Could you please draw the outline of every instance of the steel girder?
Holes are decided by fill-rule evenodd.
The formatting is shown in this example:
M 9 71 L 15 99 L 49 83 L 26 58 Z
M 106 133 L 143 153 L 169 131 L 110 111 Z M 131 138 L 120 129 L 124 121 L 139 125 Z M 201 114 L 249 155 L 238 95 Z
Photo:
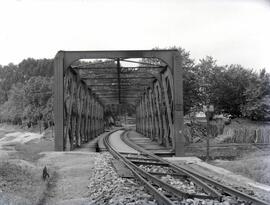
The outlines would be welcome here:
M 73 150 L 74 148 L 79 146 L 83 143 L 87 142 L 103 132 L 103 107 L 86 85 L 81 82 L 78 76 L 73 73 L 69 67 L 65 72 L 64 87 L 64 119 L 65 117 L 64 126 L 63 146 L 62 150 Z M 59 147 L 56 147 L 56 151 L 60 149 Z M 56 138 L 56 142 L 61 140 Z M 58 145 L 57 143 L 54 145 Z
M 59 51 L 54 60 L 55 74 L 54 110 L 55 124 L 55 149 L 61 151 L 75 148 L 102 133 L 104 129 L 103 114 L 106 104 L 123 102 L 134 104 L 136 101 L 136 127 L 137 131 L 175 150 L 176 156 L 183 156 L 184 152 L 184 138 L 182 133 L 183 125 L 183 106 L 182 77 L 181 56 L 177 50 L 138 50 L 136 51 Z M 122 68 L 118 65 L 120 60 L 125 60 L 130 58 L 157 58 L 165 65 L 152 66 L 144 63 L 134 68 Z M 117 67 L 109 65 L 106 67 L 101 68 L 97 65 L 83 66 L 77 66 L 73 67 L 71 64 L 80 59 L 101 59 L 107 58 L 117 62 Z M 136 95 L 133 92 L 140 93 Z
M 136 111 L 138 120 L 137 121 L 137 131 L 144 135 L 149 137 L 153 140 L 157 140 L 160 144 L 164 144 L 166 147 L 170 147 L 174 150 L 176 148 L 174 135 L 173 106 L 172 104 L 173 100 L 172 87 L 173 89 L 173 80 L 171 72 L 168 68 L 164 73 L 161 74 L 162 82 L 156 81 L 151 88 L 148 89 L 142 97 L 140 102 L 137 107 Z

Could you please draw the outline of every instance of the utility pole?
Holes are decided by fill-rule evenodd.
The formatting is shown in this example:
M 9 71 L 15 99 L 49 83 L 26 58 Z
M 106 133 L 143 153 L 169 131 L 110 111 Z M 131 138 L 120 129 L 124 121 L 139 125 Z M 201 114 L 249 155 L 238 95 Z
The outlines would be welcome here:
M 206 116 L 207 124 L 207 130 L 206 147 L 206 161 L 209 161 L 210 157 L 209 148 L 210 144 L 209 144 L 211 136 L 211 121 L 213 120 L 214 112 L 214 106 L 212 105 L 204 105 L 203 108 L 203 110 Z

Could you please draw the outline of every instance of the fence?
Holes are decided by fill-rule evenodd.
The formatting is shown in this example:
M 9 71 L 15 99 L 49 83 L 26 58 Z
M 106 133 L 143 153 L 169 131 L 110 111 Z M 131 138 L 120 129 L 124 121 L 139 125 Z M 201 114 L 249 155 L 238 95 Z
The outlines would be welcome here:
M 263 128 L 254 127 L 248 128 L 249 127 L 246 127 L 242 128 L 225 128 L 223 134 L 227 137 L 224 137 L 224 141 L 222 142 L 229 143 L 261 143 L 266 144 L 270 143 L 270 128 L 261 127 Z

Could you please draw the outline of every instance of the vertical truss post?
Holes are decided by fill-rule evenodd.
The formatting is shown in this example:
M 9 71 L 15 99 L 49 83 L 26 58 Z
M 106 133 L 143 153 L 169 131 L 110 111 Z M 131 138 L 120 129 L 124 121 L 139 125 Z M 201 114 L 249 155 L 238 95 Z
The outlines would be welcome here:
M 174 120 L 174 128 L 175 148 L 175 155 L 178 156 L 184 156 L 184 145 L 185 141 L 183 133 L 183 94 L 182 69 L 182 65 L 181 60 L 182 62 L 181 56 L 178 54 L 173 57 L 173 69 L 174 93 L 174 104 L 173 108 Z
M 64 53 L 60 52 L 59 51 L 54 60 L 54 77 L 55 75 L 54 83 L 55 81 L 54 88 L 54 106 L 55 136 L 55 150 L 58 151 L 64 151 Z
M 80 94 L 81 86 L 79 80 L 80 80 L 78 76 L 75 77 L 77 77 L 76 80 L 77 88 L 76 95 L 76 99 L 75 103 L 76 107 L 75 112 L 76 123 L 75 128 L 75 146 L 76 148 L 79 144 L 79 129 L 80 129 L 79 125 L 79 121 L 80 105 Z
M 85 119 L 84 119 L 85 121 L 84 124 L 85 122 L 84 127 L 84 133 L 86 142 L 90 141 L 89 140 L 88 131 L 88 127 L 89 111 L 89 93 L 87 88 L 86 90 L 86 96 L 87 94 L 86 98 L 85 107 L 86 111 L 85 115 Z
M 152 95 L 152 89 L 149 89 L 148 92 L 149 103 L 149 107 L 150 123 L 150 137 L 153 141 L 155 139 L 154 126 L 154 117 L 153 110 Z
M 139 102 L 139 122 L 138 120 L 139 128 L 139 132 L 142 133 L 142 108 L 141 99 Z
M 94 137 L 94 130 L 93 132 L 94 128 L 94 116 L 93 118 L 94 112 L 94 98 L 95 97 L 91 96 L 91 100 L 90 105 L 91 103 L 90 119 L 90 139 L 93 139 Z
M 136 112 L 135 110 L 136 114 L 136 123 L 135 121 L 136 125 L 136 130 L 138 133 L 138 107 L 136 107 Z
M 165 106 L 165 110 L 164 110 L 166 114 L 168 121 L 167 129 L 168 133 L 168 137 L 166 134 L 166 143 L 167 147 L 171 146 L 172 144 L 172 148 L 175 149 L 174 132 L 174 128 L 172 116 L 172 112 L 169 99 L 169 92 L 171 91 L 172 87 L 170 83 L 173 83 L 171 78 L 171 81 L 169 77 L 170 70 L 167 69 L 165 73 L 163 74 L 162 75 L 162 82 L 164 93 Z M 168 85 L 166 84 L 169 83 Z
M 97 108 L 96 104 L 96 100 L 94 97 L 93 106 L 93 138 L 97 137 L 96 136 L 96 132 L 97 134 L 96 129 L 97 131 L 96 126 L 97 128 L 96 114 L 97 110 L 96 112 Z
M 143 96 L 144 102 L 143 100 L 144 104 L 144 111 L 145 115 L 144 113 L 145 125 L 145 131 L 144 135 L 147 137 L 149 137 L 148 132 L 149 128 L 148 119 L 148 111 L 147 102 L 147 98 L 146 100 L 147 96 L 145 92 Z
M 139 130 L 137 131 L 141 133 L 141 102 L 139 102 L 138 107 L 138 118 L 137 122 L 138 128 L 137 129 Z
M 101 119 L 102 121 L 101 120 L 102 125 L 101 123 L 102 128 L 102 132 L 106 131 L 105 130 L 104 123 L 105 123 L 104 118 L 104 113 L 105 109 L 103 105 L 102 107 Z
M 163 132 L 164 134 L 163 130 L 162 115 L 161 108 L 162 102 L 161 104 L 160 87 L 159 82 L 156 82 L 154 86 L 155 95 L 155 99 L 156 107 L 158 118 L 158 141 L 160 145 L 163 141 Z
M 141 101 L 139 101 L 138 108 L 138 116 L 139 116 L 137 121 L 138 127 L 138 132 L 141 133 L 141 128 L 142 130 L 141 123 Z
M 137 106 L 137 110 L 136 123 L 136 131 L 140 133 L 141 131 L 141 103 L 140 100 Z
M 120 60 L 121 59 L 117 58 L 117 68 L 118 82 L 118 96 L 119 104 L 121 104 L 121 86 L 120 83 L 121 85 L 120 72 L 121 72 L 120 69 Z
M 149 134 L 150 127 L 149 120 L 149 111 L 148 102 L 147 89 L 144 95 L 145 101 L 145 106 L 146 110 L 145 108 L 146 116 L 146 136 L 149 137 L 150 137 Z
M 100 133 L 101 123 L 100 124 L 101 114 L 101 110 L 99 102 L 97 105 L 98 105 L 97 114 L 97 119 L 98 123 L 96 124 L 98 124 L 97 128 L 98 130 L 97 135 L 101 134 Z
M 139 132 L 142 133 L 143 127 L 143 119 L 142 108 L 143 110 L 142 106 L 142 102 L 140 99 L 140 103 L 139 107 L 140 105 L 139 110 L 139 117 L 140 115 L 139 120 L 140 120 L 139 123 Z
M 92 124 L 92 96 L 90 94 L 90 90 L 89 92 L 89 103 L 88 101 L 89 105 L 89 109 L 88 120 L 88 140 L 92 139 L 92 128 L 91 130 Z
M 145 115 L 146 115 L 145 111 L 144 96 L 143 94 L 142 96 L 141 102 L 142 108 L 142 134 L 145 135 L 147 134 L 145 132 L 146 128 L 146 124 Z
M 164 74 L 162 73 L 160 74 L 161 78 L 161 83 L 159 89 L 160 99 L 161 107 L 160 107 L 162 119 L 163 129 L 162 143 L 166 145 L 165 146 L 169 148 L 170 146 L 169 138 L 170 130 L 168 118 L 169 118 L 167 110 L 166 102 L 165 98 L 167 90 L 165 89 L 164 84 L 164 79 L 165 81 Z

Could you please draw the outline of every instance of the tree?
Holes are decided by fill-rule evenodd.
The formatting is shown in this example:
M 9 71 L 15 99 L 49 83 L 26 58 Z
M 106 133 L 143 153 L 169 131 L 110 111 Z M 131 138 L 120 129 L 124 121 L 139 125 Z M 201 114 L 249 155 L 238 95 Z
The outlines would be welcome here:
M 245 93 L 246 89 L 252 80 L 253 81 L 256 77 L 255 73 L 252 70 L 246 69 L 239 65 L 232 65 L 227 68 L 226 73 L 225 71 L 218 80 L 220 85 L 219 88 L 219 92 L 220 94 L 216 100 L 216 103 L 218 99 L 219 100 L 218 104 L 221 110 L 224 110 L 232 114 L 240 117 L 242 113 L 241 113 L 240 109 L 242 105 L 246 102 L 246 98 Z
M 0 105 L 4 103 L 7 99 L 6 93 L 0 86 Z
M 6 66 L 0 67 L 0 89 L 3 94 L 2 97 L 2 102 L 4 102 L 8 100 L 8 93 L 12 86 L 14 84 L 18 82 L 18 77 L 19 79 L 18 72 L 18 66 L 15 65 L 11 63 Z
M 200 88 L 198 78 L 199 78 L 198 74 L 198 70 L 196 66 L 195 68 L 194 60 L 190 58 L 190 54 L 183 49 L 182 48 L 178 48 L 179 51 L 182 57 L 183 77 L 183 94 L 184 110 L 184 114 L 186 114 L 195 109 L 200 105 L 201 101 L 200 94 L 199 96 Z
M 35 124 L 39 122 L 41 126 L 41 120 L 42 120 L 49 117 L 52 107 L 52 87 L 51 89 L 52 83 L 52 79 L 53 78 L 37 76 L 39 77 L 31 77 L 26 83 L 24 87 L 25 91 L 25 104 L 24 117 L 30 120 L 31 123 Z
M 200 97 L 203 104 L 214 104 L 216 112 L 225 112 L 240 117 L 242 114 L 240 107 L 246 102 L 246 96 L 245 92 L 250 83 L 256 79 L 256 74 L 252 70 L 246 69 L 239 65 L 222 66 L 218 66 L 213 58 L 208 56 L 204 59 L 200 60 L 200 63 L 196 65 L 198 68 L 198 79 L 200 87 Z
M 53 73 L 53 60 L 51 59 L 41 59 L 37 60 L 32 58 L 30 58 L 23 60 L 18 66 L 18 73 L 20 73 L 20 80 L 23 82 L 25 82 L 30 78 L 35 76 L 52 77 Z
M 22 83 L 18 83 L 14 85 L 13 85 L 9 92 L 8 97 L 8 101 L 7 101 L 1 106 L 0 111 L 1 116 L 1 120 L 10 121 L 11 121 L 16 124 L 21 122 L 22 120 L 24 108 L 24 96 L 25 94 L 24 89 Z
M 249 84 L 244 93 L 244 95 L 246 99 L 245 103 L 242 104 L 241 108 L 241 112 L 243 116 L 253 120 L 269 120 L 270 118 L 270 75 L 266 73 L 266 69 L 262 69 L 259 74 L 257 74 L 256 78 L 253 78 L 252 81 L 249 81 Z

